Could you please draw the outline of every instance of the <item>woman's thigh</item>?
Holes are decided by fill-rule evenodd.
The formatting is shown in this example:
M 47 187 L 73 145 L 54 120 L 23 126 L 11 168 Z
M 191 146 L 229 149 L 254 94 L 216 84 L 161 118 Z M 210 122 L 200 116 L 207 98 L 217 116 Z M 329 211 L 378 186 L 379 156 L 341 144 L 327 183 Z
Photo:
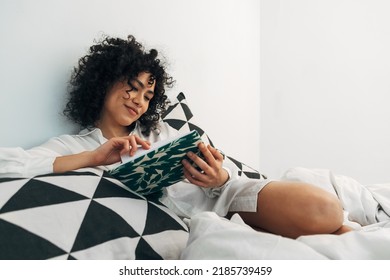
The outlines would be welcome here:
M 300 182 L 275 181 L 268 184 L 259 192 L 257 200 L 257 212 L 237 212 L 246 223 L 254 227 L 274 233 L 289 237 L 295 238 L 302 235 L 320 233 L 331 233 L 336 231 L 341 227 L 343 220 L 343 212 L 339 201 L 335 195 L 315 186 Z

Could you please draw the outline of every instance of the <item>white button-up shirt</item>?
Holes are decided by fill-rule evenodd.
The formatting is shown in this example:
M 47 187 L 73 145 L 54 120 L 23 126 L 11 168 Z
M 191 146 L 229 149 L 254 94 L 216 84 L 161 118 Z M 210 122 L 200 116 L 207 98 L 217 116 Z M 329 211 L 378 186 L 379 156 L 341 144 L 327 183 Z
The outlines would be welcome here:
M 233 164 L 225 162 L 223 167 L 229 174 L 230 178 L 224 186 L 217 188 L 201 188 L 194 185 L 185 180 L 166 188 L 163 196 L 160 201 L 173 210 L 179 215 L 185 217 L 189 217 L 201 211 L 214 211 L 221 215 L 225 215 L 229 211 L 255 211 L 257 203 L 257 193 L 261 188 L 259 185 L 255 186 L 255 181 L 243 178 L 239 178 L 237 170 L 238 168 Z M 0 177 L 19 177 L 28 178 L 53 172 L 53 164 L 56 157 L 80 153 L 89 150 L 94 150 L 107 141 L 100 129 L 96 128 L 90 130 L 86 129 L 75 135 L 63 135 L 49 139 L 47 142 L 39 146 L 26 150 L 19 147 L 15 148 L 0 148 Z M 149 136 L 142 135 L 141 128 L 138 124 L 130 134 L 136 134 L 152 143 L 175 136 L 178 132 L 166 123 L 161 121 L 158 131 L 151 131 Z M 101 170 L 109 170 L 121 163 L 117 163 L 109 166 L 99 166 L 94 168 Z

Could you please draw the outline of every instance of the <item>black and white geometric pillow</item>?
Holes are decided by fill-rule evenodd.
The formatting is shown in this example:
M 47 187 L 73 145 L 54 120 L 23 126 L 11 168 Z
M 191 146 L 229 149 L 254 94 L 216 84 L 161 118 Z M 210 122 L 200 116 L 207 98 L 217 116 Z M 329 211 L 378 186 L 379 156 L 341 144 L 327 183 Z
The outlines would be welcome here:
M 204 143 L 214 146 L 214 145 L 210 138 L 205 132 L 198 124 L 193 114 L 190 109 L 184 93 L 180 92 L 174 99 L 170 100 L 171 102 L 165 114 L 163 114 L 162 119 L 166 122 L 172 127 L 176 129 L 180 132 L 187 132 L 191 130 L 197 130 L 201 136 Z M 258 172 L 258 171 L 226 154 L 225 160 L 233 162 L 239 169 L 238 174 L 239 176 L 243 176 L 254 179 L 266 179 L 266 176 Z
M 162 119 L 172 127 L 182 133 L 188 132 L 192 130 L 196 130 L 199 134 L 204 142 L 213 146 L 212 142 L 204 130 L 197 125 L 195 118 L 190 109 L 184 94 L 181 91 L 174 100 L 170 100 L 171 102 L 165 113 L 162 115 Z
M 62 174 L 50 174 L 29 179 L 0 179 L 0 259 L 12 260 L 45 259 L 178 259 L 188 239 L 188 228 L 176 215 L 167 208 L 156 202 L 151 201 L 127 189 L 118 181 L 110 177 L 107 173 L 95 174 L 91 172 L 70 172 Z

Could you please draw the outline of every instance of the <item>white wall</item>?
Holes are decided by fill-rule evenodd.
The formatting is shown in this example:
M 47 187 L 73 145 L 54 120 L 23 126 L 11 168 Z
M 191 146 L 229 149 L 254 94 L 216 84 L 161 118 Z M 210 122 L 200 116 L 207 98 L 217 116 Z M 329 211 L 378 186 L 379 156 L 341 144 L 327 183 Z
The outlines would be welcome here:
M 1 129 L 0 146 L 20 146 L 27 148 L 41 143 L 52 136 L 76 131 L 74 127 L 61 117 L 65 96 L 66 84 L 72 68 L 96 38 L 103 34 L 123 37 L 131 33 L 148 47 L 156 47 L 161 51 L 170 63 L 169 71 L 177 81 L 176 87 L 169 94 L 175 94 L 181 91 L 185 92 L 195 115 L 216 144 L 227 153 L 257 168 L 259 164 L 259 101 L 260 83 L 259 79 L 260 67 L 260 2 L 256 0 L 136 0 L 88 1 L 66 0 L 59 1 L 43 0 L 0 0 L 0 125 Z
M 289 167 L 298 166 L 331 169 L 337 173 L 351 176 L 364 183 L 390 182 L 389 164 L 390 160 L 390 93 L 390 16 L 390 2 L 385 0 L 293 0 L 261 0 L 261 132 L 260 169 L 272 176 L 278 176 Z

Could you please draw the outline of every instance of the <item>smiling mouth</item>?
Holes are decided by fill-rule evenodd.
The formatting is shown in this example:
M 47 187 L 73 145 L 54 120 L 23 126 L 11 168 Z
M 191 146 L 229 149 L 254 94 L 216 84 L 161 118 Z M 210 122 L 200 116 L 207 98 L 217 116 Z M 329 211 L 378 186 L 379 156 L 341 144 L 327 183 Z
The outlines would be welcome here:
M 130 114 L 135 116 L 138 115 L 138 112 L 134 109 L 130 107 L 126 106 L 127 109 Z

